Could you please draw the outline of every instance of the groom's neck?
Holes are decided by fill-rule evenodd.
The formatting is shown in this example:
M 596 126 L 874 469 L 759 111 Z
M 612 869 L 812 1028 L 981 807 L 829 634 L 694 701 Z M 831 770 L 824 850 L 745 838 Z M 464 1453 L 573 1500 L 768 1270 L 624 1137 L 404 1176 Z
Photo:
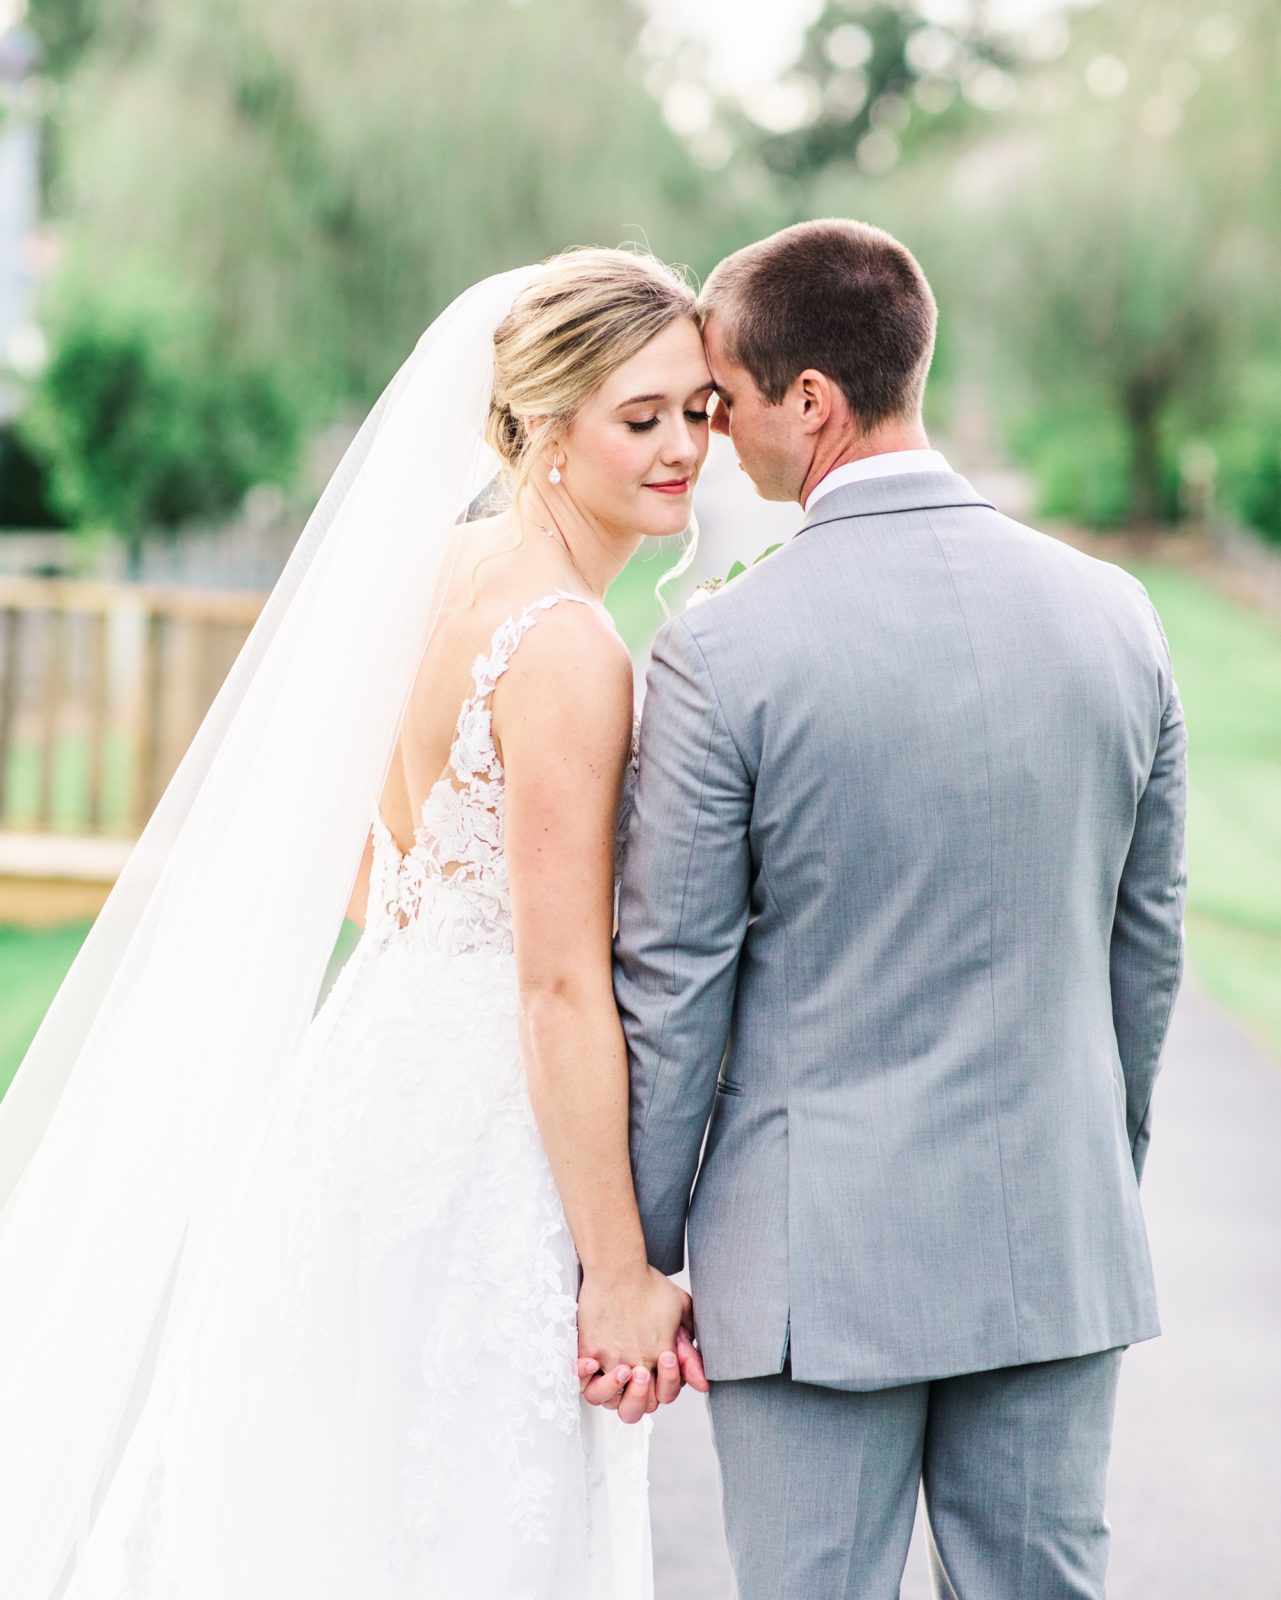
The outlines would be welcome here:
M 874 456 L 900 451 L 928 449 L 930 445 L 922 420 L 918 417 L 905 421 L 896 421 L 884 424 L 869 433 L 844 430 L 827 439 L 820 436 L 810 468 L 798 497 L 799 503 L 805 506 L 812 492 L 829 473 L 844 465 Z

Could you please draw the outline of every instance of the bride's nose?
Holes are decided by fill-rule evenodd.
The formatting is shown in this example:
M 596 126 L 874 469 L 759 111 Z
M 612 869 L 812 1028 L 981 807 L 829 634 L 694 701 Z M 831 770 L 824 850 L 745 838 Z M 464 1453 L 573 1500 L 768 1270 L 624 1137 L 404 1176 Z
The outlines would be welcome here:
M 700 453 L 700 443 L 692 427 L 682 418 L 665 444 L 662 458 L 665 465 L 676 467 L 690 467 L 698 461 Z

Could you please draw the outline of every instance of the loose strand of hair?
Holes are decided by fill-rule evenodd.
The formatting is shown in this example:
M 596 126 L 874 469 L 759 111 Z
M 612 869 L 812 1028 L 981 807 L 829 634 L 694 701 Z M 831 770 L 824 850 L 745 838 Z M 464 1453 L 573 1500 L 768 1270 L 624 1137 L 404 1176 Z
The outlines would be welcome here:
M 699 529 L 696 516 L 692 511 L 690 521 L 683 536 L 684 546 L 681 556 L 677 563 L 658 580 L 654 592 L 666 618 L 670 620 L 674 614 L 667 602 L 666 596 L 663 592 L 687 573 L 697 554 L 699 542 Z

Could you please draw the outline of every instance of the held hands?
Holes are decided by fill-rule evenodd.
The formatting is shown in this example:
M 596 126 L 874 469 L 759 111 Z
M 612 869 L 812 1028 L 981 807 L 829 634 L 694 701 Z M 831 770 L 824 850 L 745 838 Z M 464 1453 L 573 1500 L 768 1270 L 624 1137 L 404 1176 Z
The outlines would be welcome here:
M 578 1374 L 583 1395 L 589 1403 L 617 1410 L 622 1421 L 635 1422 L 676 1398 L 685 1383 L 705 1394 L 710 1388 L 694 1341 L 691 1297 L 661 1273 L 647 1264 L 629 1270 L 585 1272 L 578 1300 L 579 1350 Z

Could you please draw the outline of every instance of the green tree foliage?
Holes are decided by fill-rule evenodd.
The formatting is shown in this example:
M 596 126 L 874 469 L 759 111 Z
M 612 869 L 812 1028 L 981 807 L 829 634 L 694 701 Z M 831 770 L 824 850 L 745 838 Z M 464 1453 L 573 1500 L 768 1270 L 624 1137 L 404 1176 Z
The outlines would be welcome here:
M 728 202 L 718 200 L 643 86 L 634 47 L 640 19 L 629 4 L 601 7 L 592 0 L 271 0 L 96 0 L 102 10 L 61 98 L 62 178 L 55 200 L 70 259 L 94 262 L 96 275 L 139 307 L 158 285 L 178 290 L 209 331 L 204 405 L 241 395 L 245 373 L 271 373 L 273 393 L 304 432 L 371 403 L 441 306 L 474 279 L 574 244 L 646 241 L 667 258 L 714 260 L 730 230 Z M 85 505 L 66 455 L 80 434 L 62 431 L 66 504 Z M 159 336 L 146 342 L 146 370 L 169 376 Z M 84 365 L 116 346 L 81 339 L 75 358 Z M 126 515 L 122 499 L 95 502 L 98 515 Z M 150 490 L 129 503 L 158 515 Z M 74 325 L 64 320 L 54 332 L 55 352 Z
M 44 69 L 53 80 L 62 81 L 71 75 L 94 40 L 104 11 L 104 0 L 28 0 L 25 20 L 39 43 Z
M 1008 179 L 982 208 L 994 244 L 980 312 L 997 332 L 1000 382 L 1014 439 L 1041 473 L 1050 509 L 1100 522 L 1175 520 L 1180 510 L 1182 469 L 1197 441 L 1217 446 L 1226 497 L 1258 522 L 1281 521 L 1281 505 L 1270 511 L 1281 467 L 1276 448 L 1277 402 L 1259 409 L 1268 381 L 1242 382 L 1253 364 L 1281 392 L 1281 345 L 1273 316 L 1270 260 L 1277 244 L 1276 172 L 1281 146 L 1276 110 L 1281 38 L 1273 8 L 1242 0 L 1230 17 L 1191 4 L 1115 2 L 1081 20 L 1073 53 L 1056 77 L 1050 111 L 1023 120 Z M 1267 418 L 1268 446 L 1251 418 Z
M 1275 346 L 1275 333 L 1270 351 L 1265 344 L 1259 352 L 1243 361 L 1234 375 L 1233 407 L 1221 425 L 1210 431 L 1208 438 L 1219 465 L 1223 493 L 1241 518 L 1276 543 L 1281 544 L 1281 354 Z
M 104 282 L 174 285 L 207 320 L 214 360 L 232 373 L 267 372 L 303 431 L 368 404 L 439 307 L 474 278 L 574 243 L 640 240 L 703 271 L 728 250 L 802 215 L 853 214 L 890 228 L 913 246 L 935 285 L 942 311 L 933 398 L 954 431 L 993 406 L 1008 438 L 1037 472 L 1050 509 L 1103 522 L 1176 514 L 1183 463 L 1212 448 L 1223 502 L 1281 533 L 1281 345 L 1271 287 L 1281 228 L 1281 60 L 1276 0 L 1116 0 L 1009 26 L 985 0 L 826 0 L 782 81 L 791 105 L 718 106 L 712 142 L 685 144 L 668 127 L 646 83 L 699 85 L 697 68 L 638 60 L 641 15 L 633 0 L 217 0 L 30 0 L 49 59 L 69 74 L 59 105 L 61 178 L 52 193 L 71 260 L 91 260 Z
M 799 126 L 761 134 L 748 141 L 771 170 L 788 181 L 801 184 L 835 166 L 854 165 L 875 178 L 893 171 L 901 151 L 911 151 L 932 138 L 960 133 L 978 117 L 976 107 L 959 93 L 960 85 L 985 71 L 1009 65 L 1013 55 L 1009 44 L 985 25 L 983 6 L 962 7 L 952 27 L 928 21 L 925 10 L 908 0 L 826 0 L 823 10 L 806 31 L 798 60 L 786 79 L 810 105 Z
M 217 330 L 206 313 L 164 284 L 145 286 L 133 279 L 127 284 L 78 282 L 52 320 L 54 354 L 38 382 L 23 420 L 23 436 L 52 466 L 51 488 L 58 508 L 75 525 L 113 528 L 125 534 L 135 570 L 143 533 L 229 512 L 253 484 L 288 476 L 297 447 L 295 417 L 268 370 L 236 365 L 219 351 Z
M 701 176 L 648 97 L 631 62 L 636 24 L 630 8 L 577 0 L 517 5 L 508 0 L 253 0 L 150 0 L 136 29 L 113 26 L 78 79 L 68 119 L 68 223 L 79 245 L 118 275 L 142 266 L 192 285 L 216 313 L 230 346 L 268 360 L 313 418 L 348 400 L 363 405 L 384 384 L 423 327 L 447 300 L 475 278 L 576 242 L 609 243 L 644 237 L 667 256 L 684 257 L 700 240 Z
M 1191 0 L 1110 0 L 1107 5 L 1068 4 L 1024 21 L 974 0 L 944 7 L 919 0 L 827 0 L 782 82 L 795 92 L 775 127 L 772 104 L 749 108 L 763 126 L 736 125 L 740 157 L 774 173 L 782 216 L 852 214 L 883 225 L 912 244 L 941 300 L 940 343 L 930 392 L 935 418 L 959 435 L 981 414 L 994 414 L 1006 440 L 1037 474 L 1045 510 L 1102 524 L 1173 519 L 1194 502 L 1191 478 L 1216 461 L 1220 505 L 1281 538 L 1281 346 L 1272 289 L 1281 231 L 1281 19 L 1273 0 L 1233 0 L 1218 7 Z
M 782 78 L 787 126 L 771 127 L 776 107 L 768 101 L 722 112 L 722 122 L 734 131 L 739 163 L 760 166 L 771 175 L 778 223 L 832 214 L 857 217 L 893 231 L 911 246 L 937 291 L 941 313 L 936 354 L 926 402 L 929 423 L 950 427 L 958 409 L 974 401 L 968 371 L 974 361 L 973 274 L 969 253 L 969 218 L 957 195 L 957 176 L 975 148 L 999 135 L 1021 63 L 1022 36 L 993 27 L 981 0 L 952 5 L 944 22 L 938 5 L 908 0 L 828 0 L 805 32 L 797 60 Z
M 12 422 L 0 423 L 0 530 L 14 528 L 31 530 L 63 526 L 48 500 L 47 474 L 42 460 L 35 455 Z
M 1130 142 L 1121 150 L 1110 136 L 1095 142 L 1086 133 L 1071 155 L 1038 164 L 1031 192 L 1022 192 L 1003 229 L 1008 247 L 997 260 L 992 285 L 1007 311 L 1002 321 L 1011 394 L 1040 419 L 1049 436 L 1102 408 L 1112 418 L 1126 455 L 1125 491 L 1116 511 L 1141 524 L 1172 518 L 1177 506 L 1177 411 L 1182 428 L 1202 429 L 1222 415 L 1224 361 L 1235 331 L 1237 293 L 1232 252 L 1149 149 Z M 1107 455 L 1096 466 L 1108 471 Z

